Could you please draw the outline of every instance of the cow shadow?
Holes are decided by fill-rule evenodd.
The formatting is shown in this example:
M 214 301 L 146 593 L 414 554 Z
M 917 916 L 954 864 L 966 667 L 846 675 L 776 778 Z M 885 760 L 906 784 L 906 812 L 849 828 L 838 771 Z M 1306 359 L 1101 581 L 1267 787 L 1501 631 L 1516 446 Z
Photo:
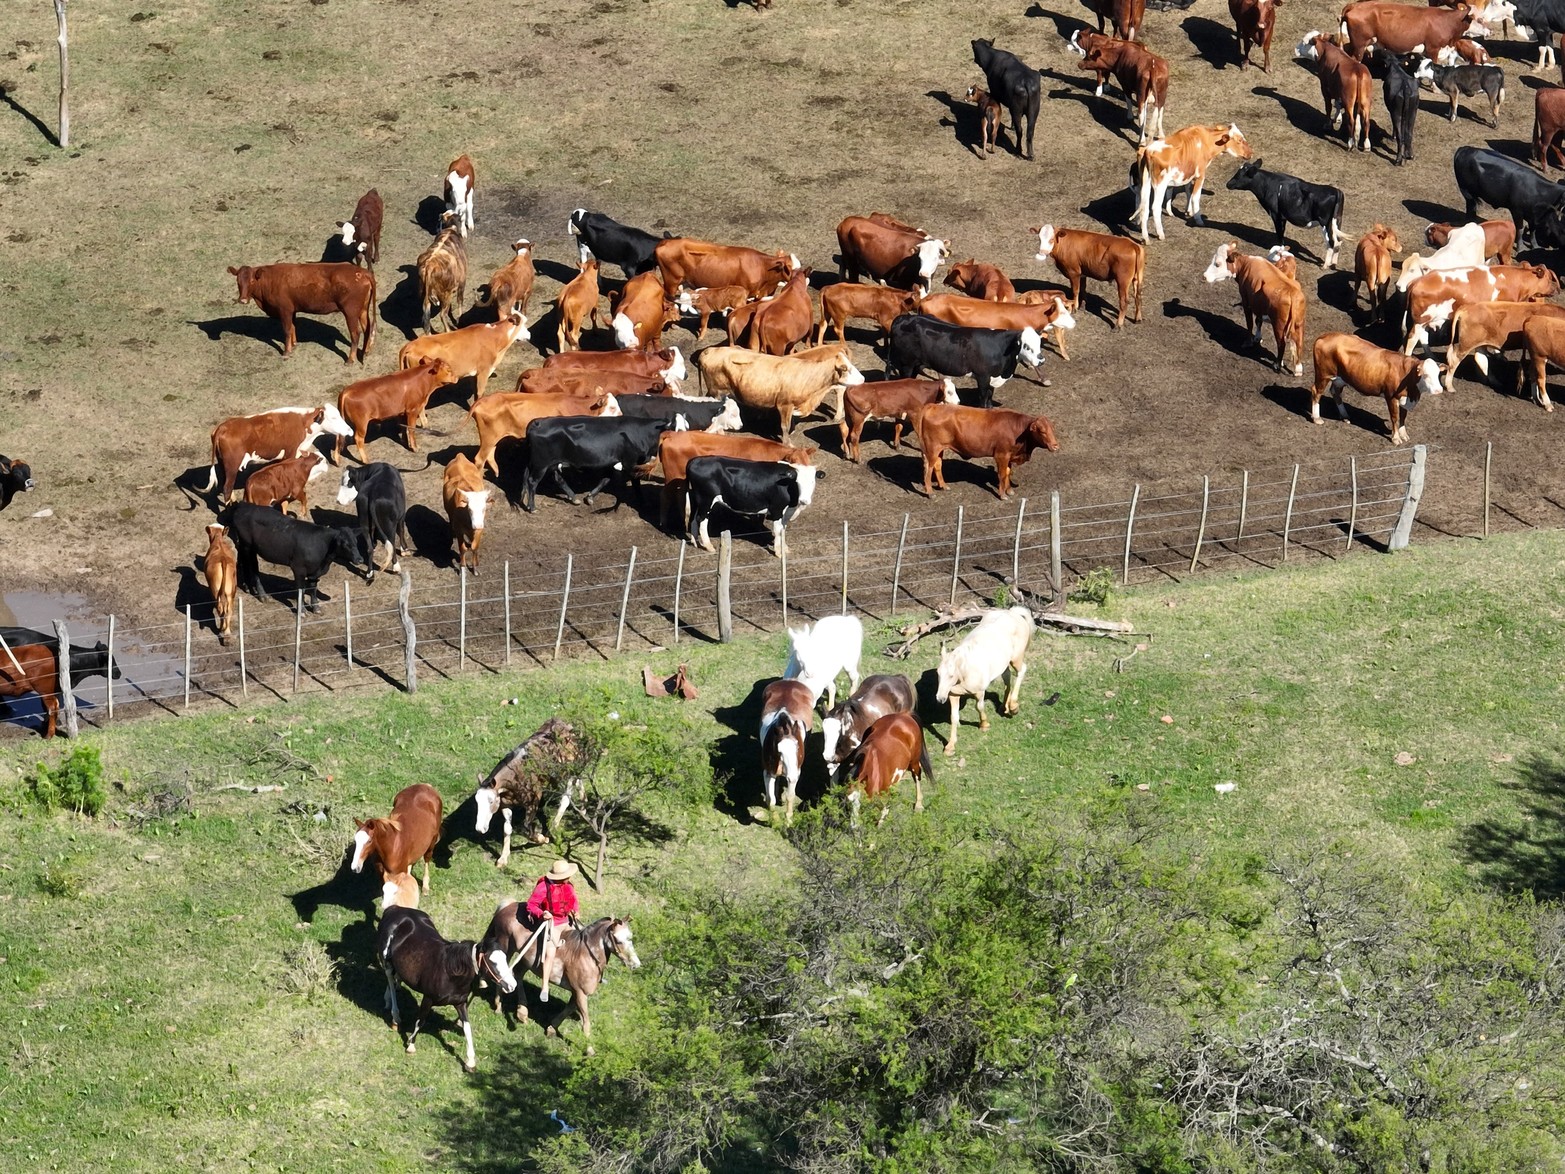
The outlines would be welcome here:
M 417 331 L 422 325 L 422 289 L 416 265 L 408 264 L 397 267 L 397 271 L 401 276 L 381 303 L 380 318 L 383 323 L 400 331 L 407 341 L 417 337 Z
M 447 208 L 443 196 L 428 195 L 422 198 L 416 209 L 411 222 L 433 237 L 438 233 L 441 219 Z
M 1345 270 L 1336 270 L 1330 273 L 1322 275 L 1317 283 L 1316 292 L 1321 302 L 1355 318 L 1362 313 L 1366 323 L 1371 312 L 1358 296 L 1353 283 L 1353 274 Z
M 170 568 L 170 572 L 178 577 L 172 601 L 172 605 L 177 614 L 183 618 L 188 607 L 193 620 L 199 627 L 216 632 L 215 601 L 202 580 L 198 566 L 193 563 L 176 565 Z
M 1198 56 L 1216 69 L 1224 70 L 1230 65 L 1237 65 L 1238 50 L 1235 32 L 1233 28 L 1206 17 L 1189 16 L 1182 21 L 1180 27 L 1189 39 Z
M 1507 138 L 1494 138 L 1487 140 L 1488 147 L 1498 153 L 1520 162 L 1531 165 L 1532 141 Z M 1487 121 L 1483 125 L 1487 126 Z
M 343 244 L 340 231 L 334 231 L 326 240 L 323 246 L 320 258 L 320 263 L 352 263 L 356 255 L 356 249 Z
M 1537 90 L 1560 88 L 1561 83 L 1546 78 L 1529 74 L 1517 75 L 1513 73 L 1511 76 L 1530 89 Z
M 1050 69 L 1039 71 L 1042 76 L 1064 82 L 1067 88 L 1049 89 L 1044 96 L 1052 100 L 1077 101 L 1102 129 L 1134 146 L 1137 142 L 1138 130 L 1126 112 L 1124 99 L 1111 77 L 1102 97 L 1094 93 L 1096 86 L 1095 75 L 1085 71 L 1079 78 Z
M 448 519 L 427 505 L 413 504 L 409 508 L 405 517 L 405 522 L 411 542 L 420 556 L 429 560 L 438 566 L 455 566 L 454 550 Z
M 1462 210 L 1449 205 L 1416 198 L 1409 198 L 1402 201 L 1403 208 L 1415 218 L 1426 222 L 1437 223 L 1456 221 L 1463 219 Z M 1411 241 L 1403 240 L 1404 254 L 1427 247 L 1421 236 Z
M 233 334 L 265 343 L 281 355 L 284 348 L 283 328 L 279 321 L 258 313 L 229 315 L 201 321 L 187 320 L 190 325 L 205 333 L 210 341 L 220 341 L 224 334 Z M 346 340 L 342 333 L 327 321 L 318 318 L 296 315 L 295 322 L 297 344 L 301 346 L 318 344 L 339 357 L 346 357 Z
M 1273 100 L 1280 106 L 1284 117 L 1293 127 L 1303 133 L 1322 139 L 1330 139 L 1333 134 L 1330 118 L 1317 106 L 1282 92 L 1273 85 L 1265 84 L 1252 87 L 1252 94 Z M 1336 132 L 1336 142 L 1340 147 L 1344 144 L 1340 131 Z
M 1296 384 L 1270 383 L 1260 389 L 1259 393 L 1263 399 L 1291 415 L 1298 417 L 1306 423 L 1310 423 L 1310 388 L 1308 383 Z M 1337 422 L 1335 409 L 1327 395 L 1321 400 L 1323 421 L 1330 415 L 1330 422 Z
M 1210 341 L 1229 353 L 1258 361 L 1275 369 L 1272 356 L 1257 346 L 1251 333 L 1245 329 L 1241 320 L 1242 310 L 1235 304 L 1232 317 L 1187 304 L 1176 297 L 1165 301 L 1162 308 L 1164 317 L 1170 319 L 1188 318 L 1194 321 Z M 1263 339 L 1269 338 L 1269 326 L 1263 326 Z
M 867 458 L 865 464 L 869 470 L 886 482 L 899 486 L 909 493 L 922 498 L 923 458 L 917 451 L 904 455 L 893 451 L 888 455 Z M 986 458 L 963 458 L 949 453 L 941 464 L 947 486 L 972 485 L 992 495 L 997 485 L 997 474 L 992 462 Z M 928 501 L 940 501 L 941 491 L 932 478 L 932 491 Z M 888 448 L 890 438 L 885 438 Z
M 1082 205 L 1080 211 L 1111 232 L 1120 235 L 1131 235 L 1135 225 L 1134 217 L 1139 207 L 1139 194 L 1131 192 L 1128 187 L 1117 188 Z
M 1268 250 L 1279 242 L 1270 226 L 1260 227 L 1241 222 L 1219 221 L 1207 220 L 1206 227 L 1222 235 L 1243 242 L 1263 251 Z M 1294 247 L 1293 251 L 1302 259 L 1302 253 Z
M 976 106 L 965 99 L 959 99 L 944 90 L 931 90 L 926 92 L 925 96 L 943 104 L 949 112 L 949 118 L 942 118 L 939 123 L 942 127 L 953 127 L 958 144 L 973 153 L 982 156 L 982 126 Z M 1000 147 L 997 134 L 996 148 Z

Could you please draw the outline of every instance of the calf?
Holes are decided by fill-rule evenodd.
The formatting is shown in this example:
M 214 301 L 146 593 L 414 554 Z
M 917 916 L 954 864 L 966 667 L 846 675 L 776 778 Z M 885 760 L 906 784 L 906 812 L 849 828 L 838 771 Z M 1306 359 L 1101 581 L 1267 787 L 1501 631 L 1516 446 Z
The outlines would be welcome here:
M 1229 190 L 1250 190 L 1271 218 L 1280 243 L 1287 244 L 1285 228 L 1288 223 L 1301 227 L 1320 226 L 1326 245 L 1322 268 L 1329 271 L 1334 267 L 1341 241 L 1341 225 L 1345 196 L 1340 188 L 1308 182 L 1293 176 L 1261 169 L 1262 159 L 1241 164 L 1226 186 Z
M 0 629 L 0 638 L 10 647 L 10 656 L 0 654 L 0 697 L 18 697 L 30 693 L 37 693 L 45 713 L 43 736 L 48 740 L 56 736 L 58 713 L 62 691 L 59 676 L 59 643 L 58 638 L 28 629 L 6 627 Z M 101 640 L 92 646 L 70 645 L 68 655 L 70 676 L 73 688 L 87 677 L 101 674 L 118 680 L 122 675 L 118 665 L 112 663 L 110 651 Z
M 535 278 L 531 241 L 519 239 L 511 244 L 515 255 L 509 263 L 494 272 L 489 281 L 484 299 L 479 302 L 479 306 L 496 306 L 498 320 L 506 320 L 515 309 L 525 317 Z
M 430 308 L 437 307 L 443 310 L 449 329 L 455 329 L 465 295 L 467 264 L 464 240 L 466 233 L 463 222 L 456 212 L 446 212 L 442 219 L 440 231 L 431 246 L 419 255 L 416 262 L 421 291 L 422 320 L 426 334 L 433 333 Z
M 340 313 L 344 316 L 349 342 L 345 362 L 361 361 L 373 344 L 377 319 L 375 275 L 350 263 L 285 263 L 272 265 L 229 267 L 228 272 L 236 278 L 238 304 L 256 303 L 267 316 L 282 321 L 284 336 L 283 356 L 291 355 L 297 343 L 295 317 L 299 312 L 315 315 Z
M 227 526 L 214 523 L 205 527 L 209 538 L 209 548 L 202 561 L 202 570 L 215 604 L 214 622 L 219 641 L 226 644 L 231 628 L 237 582 L 237 553 L 233 542 L 227 535 Z
M 35 486 L 31 468 L 25 461 L 0 456 L 0 510 L 6 509 L 17 494 L 31 491 Z
M 1192 225 L 1204 225 L 1200 210 L 1206 169 L 1217 156 L 1228 154 L 1244 160 L 1252 157 L 1252 149 L 1236 125 L 1207 124 L 1185 127 L 1164 139 L 1155 141 L 1139 149 L 1132 170 L 1132 188 L 1140 187 L 1135 222 L 1139 225 L 1142 243 L 1148 240 L 1149 224 L 1154 226 L 1160 240 L 1164 239 L 1162 216 L 1165 206 L 1171 199 L 1171 190 L 1188 184 L 1190 189 L 1187 205 L 1187 218 Z
M 1440 65 L 1455 65 L 1464 61 L 1469 64 L 1482 65 L 1492 64 L 1492 58 L 1481 44 L 1467 38 L 1458 38 L 1445 48 L 1439 51 L 1436 60 Z
M 355 505 L 366 552 L 366 583 L 372 582 L 377 568 L 400 573 L 400 556 L 411 552 L 413 547 L 406 528 L 407 505 L 405 487 L 400 472 L 390 464 L 377 462 L 343 470 L 337 497 L 338 505 Z M 380 557 L 383 546 L 386 554 Z
M 1247 329 L 1259 346 L 1262 320 L 1271 319 L 1277 350 L 1277 369 L 1286 371 L 1286 351 L 1291 348 L 1295 360 L 1293 375 L 1303 375 L 1302 350 L 1304 338 L 1305 298 L 1300 284 L 1267 258 L 1241 256 L 1237 242 L 1232 241 L 1219 247 L 1203 276 L 1209 284 L 1231 279 L 1238 285 Z
M 865 423 L 872 419 L 889 421 L 894 423 L 892 447 L 899 450 L 904 423 L 916 432 L 918 420 L 925 408 L 934 403 L 959 404 L 954 381 L 945 377 L 937 381 L 918 379 L 901 379 L 862 383 L 847 390 L 844 399 L 845 418 L 839 423 L 845 457 L 857 463 L 861 462 L 861 438 Z
M 1251 48 L 1260 47 L 1263 52 L 1263 72 L 1269 73 L 1270 49 L 1276 22 L 1276 5 L 1273 0 L 1229 0 L 1229 11 L 1234 22 L 1240 55 L 1240 66 L 1243 71 L 1250 63 Z
M 404 421 L 406 442 L 410 451 L 417 451 L 415 425 L 424 418 L 428 401 L 437 388 L 457 383 L 457 375 L 443 358 L 423 358 L 413 368 L 349 384 L 339 394 L 338 410 L 352 430 L 352 438 L 360 464 L 367 462 L 365 441 L 369 424 L 382 420 L 399 419 Z M 340 465 L 346 436 L 337 435 L 332 462 Z
M 711 316 L 726 317 L 730 312 L 746 304 L 749 300 L 749 292 L 742 286 L 730 285 L 717 287 L 708 287 L 691 290 L 682 286 L 676 298 L 676 307 L 679 313 L 685 315 L 697 315 L 699 320 L 695 335 L 695 341 L 698 345 L 705 336 Z
M 824 344 L 828 322 L 832 327 L 839 341 L 845 341 L 845 326 L 851 319 L 872 319 L 880 328 L 883 337 L 889 336 L 892 323 L 902 314 L 916 310 L 924 292 L 924 287 L 918 286 L 910 291 L 886 287 L 865 285 L 855 282 L 842 282 L 825 287 L 821 292 L 821 317 L 815 340 L 817 346 Z
M 1523 380 L 1530 374 L 1533 401 L 1552 413 L 1553 406 L 1547 392 L 1546 380 L 1548 364 L 1552 362 L 1556 367 L 1565 366 L 1565 323 L 1553 315 L 1546 317 L 1533 317 L 1528 319 L 1523 328 L 1523 355 L 1518 370 L 1518 391 Z
M 1384 73 L 1383 94 L 1391 126 L 1391 136 L 1396 146 L 1396 153 L 1392 163 L 1397 166 L 1413 159 L 1414 128 L 1419 107 L 1419 81 L 1428 76 L 1428 59 L 1421 59 L 1416 73 L 1410 75 L 1395 55 L 1376 48 L 1374 58 Z
M 982 157 L 994 152 L 1001 124 L 1001 106 L 984 89 L 972 84 L 966 92 L 966 98 L 975 104 L 979 116 L 981 133 L 981 142 L 977 153 Z
M 581 262 L 580 271 L 561 291 L 555 306 L 558 316 L 557 351 L 579 348 L 581 332 L 589 316 L 594 330 L 600 327 L 599 297 L 599 260 L 589 257 Z
M 1009 279 L 995 266 L 970 259 L 963 262 L 953 263 L 942 284 L 978 299 L 999 302 L 1017 301 L 1016 291 Z
M 651 394 L 628 394 L 615 397 L 623 416 L 630 418 L 660 419 L 672 428 L 681 417 L 689 431 L 708 432 L 740 431 L 742 424 L 738 402 L 731 397 L 720 399 L 703 399 Z
M 1071 283 L 1071 310 L 1079 309 L 1083 277 L 1114 282 L 1118 293 L 1117 315 L 1114 324 L 1116 329 L 1123 327 L 1130 294 L 1134 293 L 1135 307 L 1131 321 L 1140 323 L 1145 264 L 1145 247 L 1129 239 L 1086 230 L 1060 229 L 1048 224 L 1028 230 L 1038 234 L 1037 261 L 1052 260 L 1059 271 Z
M 648 465 L 657 455 L 659 437 L 666 431 L 679 431 L 680 420 L 671 424 L 655 419 L 584 417 L 548 417 L 535 420 L 527 427 L 528 463 L 524 474 L 521 505 L 528 513 L 534 512 L 536 488 L 551 474 L 574 506 L 583 496 L 588 505 L 612 481 L 629 482 L 631 488 L 639 488 L 642 465 Z M 563 478 L 565 469 L 588 469 L 602 473 L 599 483 L 584 495 L 577 495 Z M 617 494 L 615 509 L 621 503 Z
M 1433 359 L 1418 360 L 1377 346 L 1350 334 L 1329 332 L 1317 338 L 1313 346 L 1314 381 L 1311 391 L 1311 420 L 1320 425 L 1319 401 L 1329 387 L 1341 419 L 1347 419 L 1347 411 L 1342 399 L 1342 388 L 1346 385 L 1367 396 L 1382 396 L 1387 403 L 1392 444 L 1400 445 L 1409 438 L 1404 419 L 1423 394 L 1436 394 L 1441 390 L 1439 367 Z
M 1479 223 L 1484 235 L 1484 261 L 1505 265 L 1511 263 L 1516 237 L 1515 225 L 1509 220 L 1488 220 Z M 1433 247 L 1444 247 L 1456 227 L 1445 223 L 1431 223 L 1425 230 L 1426 242 Z
M 591 259 L 619 266 L 627 279 L 656 268 L 655 249 L 661 239 L 670 239 L 666 233 L 660 238 L 648 232 L 621 223 L 604 214 L 578 208 L 568 217 L 568 234 L 578 240 L 579 260 L 583 265 Z
M 963 457 L 990 457 L 995 461 L 998 475 L 997 495 L 1003 500 L 1013 491 L 1012 467 L 1026 463 L 1038 447 L 1054 453 L 1060 448 L 1049 420 L 1042 416 L 1032 416 L 1016 411 L 935 404 L 925 409 L 916 427 L 923 454 L 924 470 L 923 491 L 927 497 L 932 494 L 931 479 L 942 491 L 947 487 L 943 477 L 943 455 L 949 450 Z
M 228 418 L 215 427 L 211 435 L 211 462 L 208 481 L 201 491 L 210 492 L 221 481 L 220 504 L 231 497 L 238 474 L 248 464 L 304 455 L 320 435 L 328 433 L 338 437 L 351 435 L 351 430 L 334 405 L 327 404 L 315 409 L 283 408 L 248 416 Z
M 259 573 L 259 559 L 289 567 L 293 575 L 295 589 L 308 611 L 318 612 L 320 578 L 336 560 L 351 568 L 369 561 L 362 553 L 359 533 L 349 528 L 320 526 L 290 518 L 271 509 L 244 503 L 233 505 L 229 526 L 236 547 L 239 585 L 251 594 L 260 597 L 262 589 Z
M 1093 44 L 1078 64 L 1078 68 L 1094 71 L 1098 75 L 1097 95 L 1101 97 L 1106 78 L 1112 74 L 1122 91 L 1128 115 L 1139 128 L 1138 144 L 1145 144 L 1149 138 L 1161 138 L 1169 72 L 1167 61 L 1133 42 L 1103 38 Z
M 1565 155 L 1559 144 L 1559 137 L 1565 130 L 1565 86 L 1546 86 L 1535 91 L 1535 114 L 1532 141 L 1532 158 L 1546 173 L 1550 166 L 1565 168 Z
M 667 394 L 670 389 L 662 372 L 647 373 L 629 370 L 586 367 L 537 367 L 520 372 L 515 391 L 531 394 L 585 396 L 635 394 Z
M 809 291 L 810 267 L 801 267 L 794 270 L 785 286 L 774 297 L 733 312 L 729 318 L 729 331 L 731 338 L 742 337 L 746 324 L 749 332 L 749 345 L 765 354 L 786 355 L 802 342 L 807 345 L 814 321 L 814 313 Z M 751 311 L 747 324 L 741 321 L 746 310 Z
M 455 382 L 470 376 L 475 378 L 475 401 L 484 397 L 488 381 L 503 360 L 511 345 L 531 338 L 524 319 L 514 308 L 509 318 L 493 323 L 478 323 L 440 334 L 413 339 L 400 349 L 398 357 L 399 368 L 405 371 L 429 359 L 441 359 L 446 363 Z
M 309 482 L 321 473 L 326 465 L 326 458 L 316 450 L 299 457 L 287 458 L 267 464 L 250 475 L 244 487 L 244 500 L 250 504 L 266 507 L 276 506 L 286 515 L 289 501 L 297 504 L 299 518 L 305 517 L 308 511 L 307 487 Z
M 769 820 L 773 818 L 777 804 L 777 779 L 785 781 L 785 823 L 791 823 L 798 782 L 802 771 L 807 738 L 813 724 L 814 698 L 809 688 L 798 681 L 785 679 L 767 683 L 762 694 L 759 734 L 763 790 L 767 801 Z
M 825 475 L 809 464 L 795 465 L 782 462 L 759 462 L 720 456 L 702 456 L 691 461 L 685 471 L 690 508 L 687 537 L 708 551 L 714 550 L 707 528 L 713 508 L 720 503 L 735 514 L 762 517 L 769 523 L 773 538 L 772 553 L 780 557 L 786 553 L 786 528 L 791 521 L 811 503 L 816 482 Z
M 1019 361 L 1036 369 L 1043 361 L 1041 336 L 1032 326 L 1018 330 L 999 330 L 958 326 L 917 313 L 901 315 L 892 325 L 885 369 L 894 377 L 916 377 L 926 369 L 951 377 L 973 376 L 982 407 L 992 407 L 994 392 L 1015 374 Z
M 460 235 L 464 240 L 474 225 L 473 213 L 476 178 L 471 158 L 465 152 L 450 164 L 444 182 L 444 195 L 446 214 L 454 217 Z
M 384 209 L 383 202 L 376 189 L 372 189 L 359 199 L 350 222 L 337 222 L 336 226 L 341 234 L 341 242 L 344 247 L 352 250 L 352 259 L 356 263 L 362 260 L 370 270 L 377 264 Z
M 1488 99 L 1491 109 L 1489 125 L 1496 128 L 1499 108 L 1504 99 L 1504 72 L 1498 66 L 1465 64 L 1454 66 L 1428 64 L 1420 72 L 1419 77 L 1426 76 L 1434 90 L 1447 96 L 1449 100 L 1448 122 L 1456 122 L 1460 95 L 1475 96 L 1481 93 Z
M 1018 153 L 1028 160 L 1033 159 L 1033 140 L 1041 99 L 1040 74 L 1010 52 L 995 49 L 991 39 L 976 39 L 970 42 L 974 61 L 986 77 L 989 92 L 994 99 L 1009 110 Z M 1022 143 L 1025 120 L 1025 149 Z
M 1362 151 L 1369 152 L 1369 142 L 1372 83 L 1369 69 L 1345 52 L 1331 39 L 1311 30 L 1296 48 L 1296 58 L 1316 62 L 1322 98 L 1333 129 L 1342 124 L 1349 151 L 1358 141 Z
M 1375 318 L 1380 318 L 1389 299 L 1392 280 L 1392 253 L 1401 253 L 1401 245 L 1394 231 L 1377 223 L 1360 240 L 1356 249 L 1354 284 L 1356 300 L 1361 287 L 1367 287 L 1369 304 Z
M 1453 168 L 1458 188 L 1465 202 L 1466 220 L 1476 220 L 1478 205 L 1482 203 L 1509 211 L 1518 233 L 1518 240 L 1525 245 L 1532 242 L 1539 226 L 1551 211 L 1565 204 L 1565 189 L 1540 175 L 1530 167 L 1491 149 L 1462 145 L 1453 154 Z
M 458 453 L 446 467 L 442 479 L 442 501 L 449 521 L 457 556 L 456 561 L 458 568 L 467 567 L 476 575 L 478 571 L 478 552 L 491 490 L 485 486 L 480 465 L 476 465 L 464 454 Z
M 1112 23 L 1115 37 L 1129 41 L 1135 40 L 1143 25 L 1146 5 L 1145 0 L 1088 0 L 1087 6 L 1097 15 L 1097 29 L 1100 34 L 1104 32 L 1106 19 Z

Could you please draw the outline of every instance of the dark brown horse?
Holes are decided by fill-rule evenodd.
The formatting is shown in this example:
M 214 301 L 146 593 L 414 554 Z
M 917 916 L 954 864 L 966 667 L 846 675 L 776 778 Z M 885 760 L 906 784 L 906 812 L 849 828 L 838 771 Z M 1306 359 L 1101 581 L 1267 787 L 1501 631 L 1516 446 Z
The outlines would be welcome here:
M 581 1022 L 584 1039 L 588 1040 L 586 1055 L 596 1054 L 590 1042 L 589 997 L 597 991 L 612 955 L 634 970 L 641 965 L 633 944 L 630 918 L 603 917 L 587 926 L 567 929 L 561 935 L 549 981 L 570 988 L 572 1000 L 546 1028 L 546 1034 L 552 1036 L 568 1013 L 574 1008 Z M 517 973 L 540 973 L 541 934 L 528 929 L 521 919 L 522 906 L 513 900 L 499 906 L 485 935 L 485 944 L 494 943 L 505 951 Z M 524 1022 L 529 1018 L 525 999 L 518 998 L 517 1018 Z M 494 1006 L 499 1010 L 499 992 L 494 995 Z
M 927 752 L 922 728 L 915 717 L 907 713 L 895 713 L 877 720 L 869 729 L 859 747 L 846 763 L 854 823 L 857 824 L 861 794 L 871 799 L 889 791 L 905 773 L 913 776 L 915 784 L 915 811 L 922 811 L 922 781 L 925 775 L 933 782 L 932 765 Z M 883 822 L 889 809 L 883 806 L 879 821 Z
M 366 862 L 374 856 L 383 881 L 397 874 L 409 872 L 413 863 L 421 858 L 424 862 L 423 893 L 429 893 L 429 871 L 434 849 L 439 837 L 443 815 L 443 802 L 437 790 L 426 784 L 418 783 L 405 788 L 396 795 L 391 814 L 387 817 L 355 822 L 357 826 L 351 868 L 354 873 L 361 873 Z
M 865 678 L 851 696 L 831 708 L 822 723 L 824 737 L 823 756 L 834 776 L 841 763 L 849 758 L 861 743 L 866 732 L 876 720 L 893 713 L 912 713 L 915 707 L 915 695 L 909 679 L 903 675 L 874 674 Z

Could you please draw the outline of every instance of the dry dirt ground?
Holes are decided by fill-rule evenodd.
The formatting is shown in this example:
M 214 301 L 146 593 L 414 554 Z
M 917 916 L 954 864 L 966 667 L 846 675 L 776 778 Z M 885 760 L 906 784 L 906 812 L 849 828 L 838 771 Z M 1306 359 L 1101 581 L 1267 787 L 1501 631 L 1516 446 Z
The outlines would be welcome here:
M 765 15 L 716 0 L 551 0 L 505 11 L 471 1 L 283 0 L 248 4 L 114 0 L 72 12 L 72 149 L 52 145 L 56 67 L 52 10 L 43 2 L 10 8 L 0 73 L 0 451 L 29 460 L 40 486 L 0 517 L 0 591 L 71 592 L 141 623 L 167 622 L 191 593 L 211 502 L 180 487 L 205 481 L 210 427 L 229 415 L 333 399 L 345 380 L 388 370 L 416 322 L 415 256 L 429 241 L 446 163 L 467 151 L 479 170 L 470 296 L 521 235 L 536 242 L 538 315 L 572 272 L 566 214 L 582 205 L 646 228 L 797 252 L 822 284 L 835 276 L 835 224 L 845 215 L 885 209 L 950 239 L 955 257 L 994 261 L 1024 288 L 1058 284 L 1026 228 L 1044 221 L 1125 232 L 1134 136 L 1116 99 L 1096 100 L 1063 39 L 1089 15 L 1076 3 L 971 5 L 785 0 Z M 1132 482 L 1188 487 L 1201 477 L 1384 450 L 1384 408 L 1356 402 L 1349 421 L 1310 426 L 1304 380 L 1278 375 L 1239 326 L 1233 285 L 1206 286 L 1199 276 L 1218 245 L 1232 238 L 1257 251 L 1273 238 L 1252 196 L 1221 189 L 1236 163 L 1216 164 L 1204 230 L 1175 219 L 1149 250 L 1145 322 L 1114 333 L 1094 286 L 1070 342 L 1074 360 L 1047 362 L 1048 388 L 1022 377 L 1001 390 L 1005 406 L 1047 412 L 1063 445 L 1021 471 L 1025 493 L 1059 489 L 1068 502 L 1123 501 Z M 1314 76 L 1290 58 L 1307 29 L 1330 26 L 1336 6 L 1293 1 L 1282 8 L 1271 74 L 1239 70 L 1225 4 L 1198 0 L 1190 10 L 1149 13 L 1144 40 L 1172 66 L 1167 126 L 1235 120 L 1269 166 L 1345 187 L 1348 242 L 1379 220 L 1416 245 L 1427 220 L 1459 215 L 1449 158 L 1458 145 L 1479 142 L 1525 158 L 1537 75 L 1531 45 L 1490 42 L 1509 79 L 1498 130 L 1466 110 L 1450 125 L 1431 96 L 1418 121 L 1417 162 L 1394 169 L 1386 155 L 1378 82 L 1374 153 L 1347 153 L 1326 128 Z M 1565 423 L 1509 392 L 1514 363 L 1504 362 L 1497 390 L 1468 377 L 1412 416 L 1413 438 L 1437 446 L 1421 520 L 1446 535 L 1475 533 L 1484 442 L 1493 441 L 1498 524 L 1559 525 L 1563 511 L 1548 438 Z M 283 360 L 278 326 L 235 300 L 227 265 L 318 259 L 332 227 L 372 185 L 386 200 L 380 338 L 364 369 L 344 367 L 340 321 L 301 319 L 298 353 Z M 947 462 L 953 489 L 935 504 L 917 495 L 918 459 L 872 440 L 863 469 L 840 461 L 834 425 L 806 424 L 830 477 L 795 531 L 795 544 L 836 542 L 842 518 L 889 527 L 905 509 L 928 519 L 992 501 L 992 471 Z M 968 47 L 983 35 L 1044 72 L 1037 161 L 975 155 L 976 121 L 960 96 L 979 77 Z M 488 527 L 485 560 L 555 558 L 562 549 L 671 548 L 637 509 L 593 512 L 550 497 L 533 516 L 501 510 Z M 1364 326 L 1345 272 L 1321 273 L 1318 233 L 1295 232 L 1309 304 L 1309 335 Z M 419 557 L 448 565 L 437 466 L 407 476 Z M 437 400 L 420 447 L 440 462 L 473 445 L 465 383 Z M 372 441 L 371 457 L 416 470 L 424 464 L 387 431 Z M 502 388 L 540 355 L 519 344 L 496 377 Z M 855 346 L 866 370 L 882 366 L 862 333 Z M 543 316 L 535 337 L 552 345 L 553 317 Z M 691 337 L 680 327 L 666 337 L 689 352 Z

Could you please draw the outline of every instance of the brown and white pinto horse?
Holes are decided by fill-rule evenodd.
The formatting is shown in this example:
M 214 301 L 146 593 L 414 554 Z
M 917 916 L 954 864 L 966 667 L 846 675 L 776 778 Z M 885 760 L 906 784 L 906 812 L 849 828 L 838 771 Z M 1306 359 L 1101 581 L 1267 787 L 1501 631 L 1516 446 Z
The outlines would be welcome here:
M 581 1022 L 588 1056 L 596 1053 L 590 1041 L 589 999 L 600 986 L 611 955 L 633 970 L 641 963 L 634 947 L 629 918 L 603 917 L 587 926 L 565 929 L 560 937 L 548 982 L 570 988 L 572 1000 L 546 1028 L 546 1034 L 552 1036 L 571 1009 L 575 1010 Z M 517 901 L 505 901 L 497 908 L 485 937 L 486 947 L 492 942 L 507 953 L 518 973 L 540 973 L 541 934 L 528 930 L 520 917 L 522 907 Z M 529 1017 L 525 999 L 518 999 L 517 1020 L 525 1022 Z M 500 1001 L 498 992 L 493 1001 L 498 1011 Z
M 873 799 L 892 788 L 904 774 L 912 774 L 915 784 L 915 811 L 923 811 L 921 780 L 926 776 L 933 782 L 933 772 L 922 729 L 917 719 L 911 713 L 892 713 L 875 721 L 865 734 L 862 743 L 846 763 L 854 825 L 858 823 L 861 795 Z M 883 807 L 878 823 L 883 822 L 889 809 Z
M 814 695 L 809 686 L 798 680 L 785 679 L 770 682 L 763 691 L 759 738 L 761 746 L 762 781 L 767 803 L 769 821 L 775 818 L 777 781 L 780 777 L 786 782 L 785 823 L 791 823 L 798 783 L 803 765 L 806 739 L 813 725 Z
M 383 882 L 399 873 L 408 873 L 416 860 L 424 861 L 423 892 L 428 894 L 430 861 L 440 833 L 443 815 L 443 802 L 437 790 L 427 784 L 417 783 L 403 789 L 396 795 L 390 816 L 362 821 L 357 820 L 351 869 L 355 873 L 361 873 L 366 862 L 374 856 Z
M 828 711 L 822 723 L 824 737 L 823 756 L 834 777 L 842 762 L 848 759 L 859 746 L 871 725 L 879 719 L 893 713 L 913 713 L 915 706 L 915 695 L 909 679 L 903 675 L 874 674 L 865 678 L 853 693 Z

